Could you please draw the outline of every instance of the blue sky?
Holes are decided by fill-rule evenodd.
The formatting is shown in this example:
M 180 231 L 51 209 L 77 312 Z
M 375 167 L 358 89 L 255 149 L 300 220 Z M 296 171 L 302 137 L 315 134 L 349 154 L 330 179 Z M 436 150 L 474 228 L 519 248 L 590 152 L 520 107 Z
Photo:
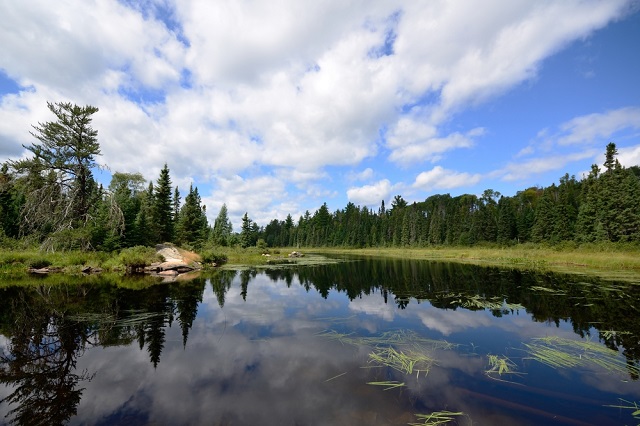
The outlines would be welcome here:
M 409 201 L 420 201 L 434 194 L 480 194 L 488 188 L 509 196 L 530 186 L 549 186 L 567 172 L 579 178 L 595 163 L 602 164 L 606 143 L 616 142 L 624 166 L 640 164 L 640 4 L 637 0 L 497 1 L 328 1 L 318 2 L 245 0 L 216 2 L 167 0 L 127 1 L 29 0 L 0 3 L 0 144 L 0 161 L 26 155 L 21 145 L 33 143 L 29 125 L 52 119 L 45 102 L 67 101 L 99 107 L 94 119 L 103 154 L 98 161 L 111 169 L 96 174 L 107 185 L 112 171 L 137 172 L 154 181 L 165 162 L 183 196 L 192 182 L 198 187 L 212 222 L 224 202 L 237 229 L 244 211 L 261 226 L 269 221 L 314 211 L 325 201 L 332 211 L 350 202 L 375 208 L 399 194 Z

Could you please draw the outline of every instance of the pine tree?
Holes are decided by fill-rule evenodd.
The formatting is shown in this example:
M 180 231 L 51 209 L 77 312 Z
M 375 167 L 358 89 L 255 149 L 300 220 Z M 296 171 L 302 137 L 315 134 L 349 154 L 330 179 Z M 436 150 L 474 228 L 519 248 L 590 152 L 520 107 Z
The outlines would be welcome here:
M 185 198 L 185 202 L 180 210 L 177 223 L 177 241 L 182 244 L 187 244 L 199 249 L 204 241 L 206 229 L 208 226 L 206 216 L 201 203 L 201 199 L 197 189 L 190 185 L 189 193 Z
M 172 242 L 174 235 L 174 226 L 173 207 L 171 184 L 170 173 L 166 162 L 161 171 L 155 188 L 153 210 L 153 221 L 157 227 L 157 233 L 156 242 Z
M 48 108 L 55 115 L 56 120 L 33 126 L 34 131 L 30 134 L 39 141 L 24 147 L 34 155 L 30 158 L 11 162 L 11 166 L 21 178 L 25 194 L 25 201 L 22 211 L 23 232 L 39 231 L 44 233 L 66 231 L 82 228 L 92 219 L 90 212 L 96 199 L 97 187 L 91 170 L 97 166 L 96 157 L 100 155 L 100 148 L 97 139 L 97 131 L 91 127 L 92 115 L 97 112 L 98 108 L 91 106 L 82 107 L 68 103 L 47 103 Z M 81 248 L 88 248 L 88 241 L 79 236 Z M 63 239 L 74 238 L 68 231 Z
M 229 240 L 233 231 L 232 224 L 228 217 L 228 212 L 226 204 L 223 204 L 220 209 L 219 213 L 214 222 L 212 233 L 212 239 L 214 244 L 218 245 L 225 246 L 229 245 Z

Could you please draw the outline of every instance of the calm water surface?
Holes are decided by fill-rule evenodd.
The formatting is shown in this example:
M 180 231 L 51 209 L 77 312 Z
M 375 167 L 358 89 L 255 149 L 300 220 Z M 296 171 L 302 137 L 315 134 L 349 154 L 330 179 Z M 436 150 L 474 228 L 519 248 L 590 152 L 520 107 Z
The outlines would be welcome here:
M 640 423 L 640 383 L 638 373 L 640 354 L 640 286 L 553 274 L 539 274 L 443 263 L 385 260 L 360 260 L 330 265 L 268 271 L 223 271 L 185 283 L 160 284 L 139 290 L 130 289 L 140 284 L 105 282 L 105 278 L 71 279 L 65 286 L 42 280 L 40 285 L 0 287 L 0 424 L 255 425 L 358 425 L 425 424 L 425 415 L 449 410 L 453 424 L 466 425 L 634 425 Z

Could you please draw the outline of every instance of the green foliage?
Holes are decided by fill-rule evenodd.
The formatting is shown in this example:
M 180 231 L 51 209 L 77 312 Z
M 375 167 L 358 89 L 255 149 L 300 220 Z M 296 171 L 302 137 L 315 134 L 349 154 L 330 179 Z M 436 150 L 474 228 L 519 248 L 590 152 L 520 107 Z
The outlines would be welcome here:
M 227 262 L 228 258 L 227 254 L 215 251 L 213 249 L 209 249 L 203 251 L 199 253 L 202 259 L 203 264 L 208 265 L 216 264 L 219 265 Z
M 231 245 L 230 240 L 233 230 L 232 224 L 228 217 L 228 212 L 226 204 L 223 204 L 220 210 L 218 215 L 215 220 L 211 235 L 211 240 L 214 245 L 225 246 Z
M 174 233 L 174 208 L 172 198 L 172 191 L 170 173 L 166 162 L 158 178 L 153 197 L 152 221 L 156 224 L 158 233 L 155 242 L 163 243 L 173 241 Z
M 209 228 L 206 216 L 206 210 L 201 204 L 201 199 L 197 189 L 191 186 L 188 194 L 185 199 L 185 203 L 180 210 L 177 221 L 176 234 L 176 240 L 183 245 L 187 244 L 197 249 L 203 246 L 206 239 Z
M 10 162 L 19 177 L 19 184 L 24 192 L 25 202 L 22 208 L 22 227 L 26 232 L 35 231 L 47 233 L 51 230 L 56 231 L 84 226 L 91 218 L 90 212 L 95 198 L 97 187 L 91 169 L 97 166 L 96 156 L 100 155 L 100 149 L 97 139 L 97 131 L 91 127 L 92 116 L 99 109 L 92 106 L 79 107 L 70 103 L 48 103 L 48 108 L 56 116 L 56 121 L 41 123 L 34 127 L 32 134 L 39 142 L 25 147 L 34 157 Z
M 27 260 L 26 264 L 29 268 L 33 268 L 38 269 L 48 267 L 52 264 L 51 260 L 45 257 L 40 256 L 38 257 L 33 257 Z
M 133 247 L 127 248 L 121 251 L 118 257 L 119 262 L 126 267 L 134 269 L 148 266 L 155 262 L 162 260 L 153 248 L 142 246 L 137 246 Z

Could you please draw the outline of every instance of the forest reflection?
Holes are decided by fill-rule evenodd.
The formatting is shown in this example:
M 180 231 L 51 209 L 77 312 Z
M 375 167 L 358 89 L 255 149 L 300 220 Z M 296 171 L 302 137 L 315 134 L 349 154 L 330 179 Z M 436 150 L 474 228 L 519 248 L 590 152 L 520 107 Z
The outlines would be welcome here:
M 300 285 L 308 292 L 316 292 L 326 299 L 333 292 L 345 293 L 350 300 L 377 295 L 400 310 L 410 309 L 412 304 L 426 302 L 442 310 L 486 310 L 496 317 L 526 311 L 533 321 L 559 324 L 567 321 L 578 335 L 596 337 L 608 347 L 622 351 L 629 366 L 638 366 L 640 358 L 640 322 L 628 320 L 639 316 L 640 290 L 637 286 L 589 278 L 547 273 L 537 273 L 457 264 L 395 260 L 361 259 L 336 264 L 260 271 L 249 269 L 240 271 L 222 270 L 186 282 L 155 285 L 135 291 L 122 283 L 96 283 L 48 284 L 46 280 L 36 285 L 3 287 L 0 291 L 0 333 L 7 338 L 0 360 L 0 380 L 11 392 L 0 402 L 11 404 L 10 421 L 16 424 L 60 424 L 64 424 L 75 415 L 86 383 L 92 380 L 96 371 L 76 371 L 77 360 L 91 347 L 100 347 L 137 345 L 148 354 L 149 362 L 156 368 L 161 362 L 167 328 L 177 323 L 182 333 L 182 345 L 186 347 L 206 286 L 210 285 L 219 306 L 224 308 L 226 295 L 233 286 L 239 286 L 243 301 L 251 300 L 251 280 L 263 273 L 273 281 L 287 286 Z M 637 368 L 629 368 L 630 375 L 635 381 Z

